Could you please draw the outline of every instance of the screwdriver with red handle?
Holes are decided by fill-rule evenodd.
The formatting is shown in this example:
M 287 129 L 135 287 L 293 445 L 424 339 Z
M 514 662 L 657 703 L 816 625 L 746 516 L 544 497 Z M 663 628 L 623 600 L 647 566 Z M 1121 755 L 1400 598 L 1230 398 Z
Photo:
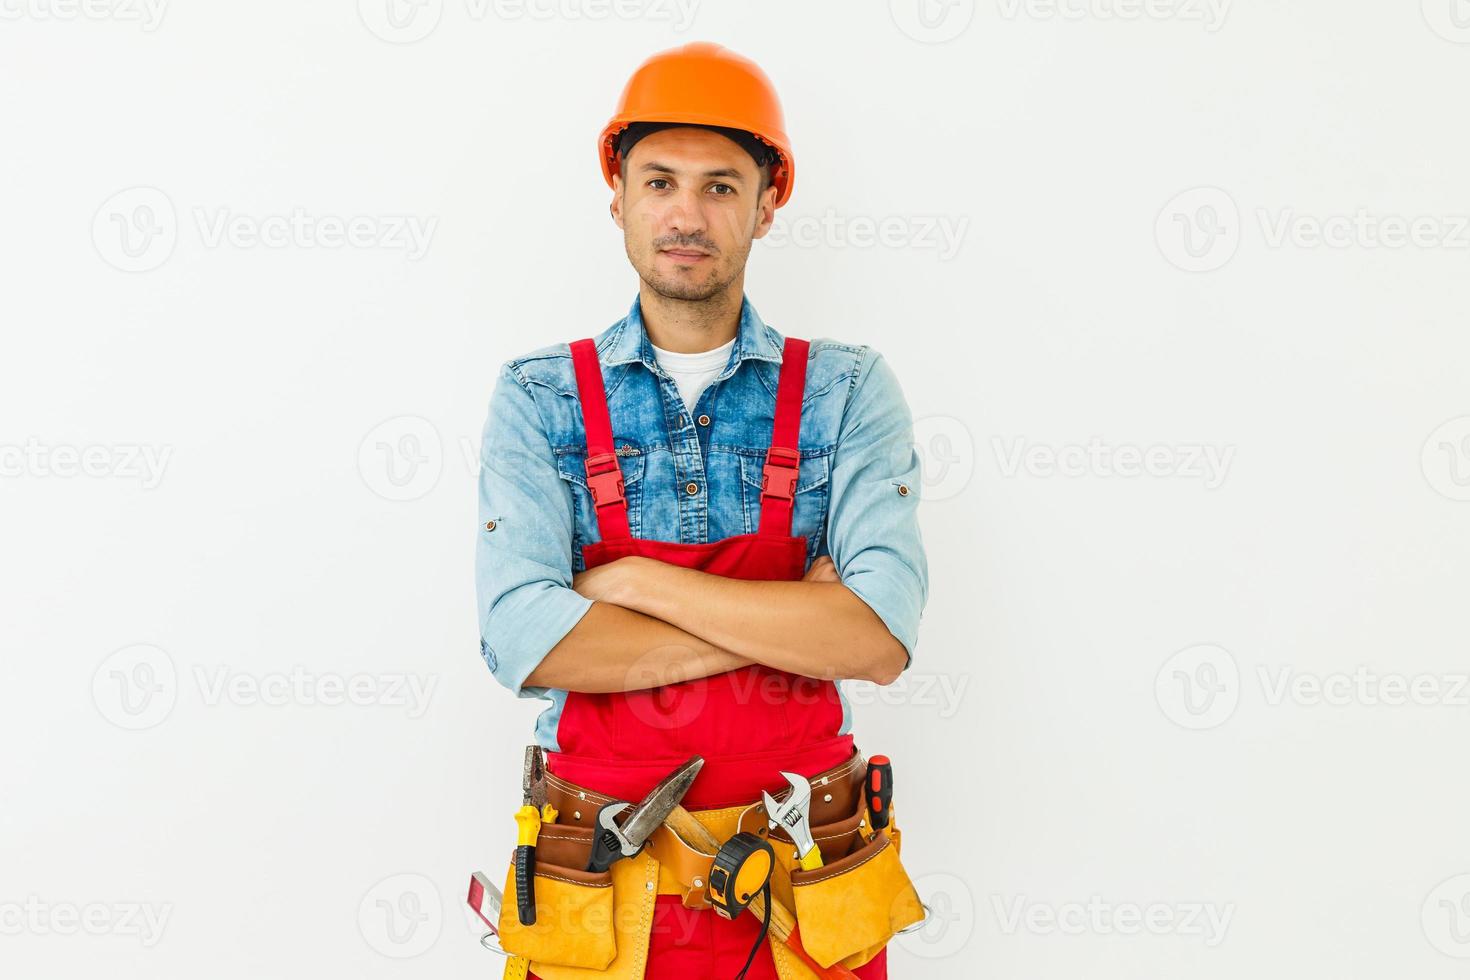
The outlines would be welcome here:
M 890 759 L 884 755 L 875 755 L 869 758 L 864 784 L 864 792 L 872 829 L 876 831 L 887 828 L 890 822 L 890 814 L 892 798 L 892 767 Z

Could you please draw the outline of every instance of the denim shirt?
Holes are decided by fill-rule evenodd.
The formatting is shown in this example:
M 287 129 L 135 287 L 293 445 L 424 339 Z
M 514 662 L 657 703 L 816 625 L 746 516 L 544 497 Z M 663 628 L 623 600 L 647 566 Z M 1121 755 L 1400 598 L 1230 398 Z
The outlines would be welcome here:
M 476 577 L 482 656 L 498 681 L 517 695 L 551 701 L 536 723 L 536 739 L 546 749 L 557 750 L 555 732 L 567 692 L 525 685 L 525 679 L 593 604 L 569 587 L 573 573 L 584 569 L 581 546 L 601 539 L 585 475 L 585 436 L 569 344 L 560 342 L 512 359 L 501 365 L 481 442 Z M 633 537 L 700 544 L 756 531 L 759 521 L 762 466 L 770 443 L 784 337 L 763 322 L 746 297 L 728 363 L 698 398 L 693 414 L 687 411 L 674 381 L 658 366 L 635 299 L 628 315 L 595 336 Z M 921 475 L 908 406 L 890 365 L 871 347 L 821 337 L 811 340 L 799 440 L 799 464 L 791 533 L 807 539 L 807 563 L 830 554 L 842 583 L 868 604 L 912 658 L 928 586 L 927 565 L 917 517 Z M 842 733 L 848 732 L 852 716 L 844 694 Z

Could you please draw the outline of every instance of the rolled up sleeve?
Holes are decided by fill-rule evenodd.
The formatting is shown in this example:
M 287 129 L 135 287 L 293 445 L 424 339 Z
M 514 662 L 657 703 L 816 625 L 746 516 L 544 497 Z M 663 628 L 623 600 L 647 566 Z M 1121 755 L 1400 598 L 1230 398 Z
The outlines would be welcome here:
M 912 418 L 898 380 L 886 360 L 874 349 L 866 347 L 846 406 L 832 468 L 828 531 L 829 550 L 840 580 L 870 607 L 905 648 L 910 666 L 917 642 L 919 624 L 928 593 L 927 563 L 918 520 L 921 483 L 920 460 L 914 444 Z
M 509 361 L 499 373 L 481 440 L 479 476 L 479 523 L 476 552 L 476 579 L 482 655 L 497 681 L 520 697 L 545 697 L 548 689 L 524 686 L 526 679 L 590 608 L 593 601 L 571 590 L 574 513 L 569 488 L 562 482 L 532 394 Z

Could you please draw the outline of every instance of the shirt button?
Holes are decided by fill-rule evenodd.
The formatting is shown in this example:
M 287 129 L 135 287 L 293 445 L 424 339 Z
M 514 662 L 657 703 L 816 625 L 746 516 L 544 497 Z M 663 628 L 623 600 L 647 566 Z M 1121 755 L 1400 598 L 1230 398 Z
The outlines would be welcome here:
M 908 487 L 904 484 L 899 484 L 897 488 L 898 492 L 901 496 L 907 496 L 910 492 Z
M 694 495 L 698 493 L 699 488 L 697 483 L 693 482 L 688 482 L 685 487 L 686 493 L 690 495 Z
M 707 414 L 701 414 L 697 420 L 698 424 L 702 426 L 709 426 L 711 420 Z
M 485 528 L 487 531 L 491 531 L 495 530 L 496 526 L 496 522 L 493 520 L 486 522 Z

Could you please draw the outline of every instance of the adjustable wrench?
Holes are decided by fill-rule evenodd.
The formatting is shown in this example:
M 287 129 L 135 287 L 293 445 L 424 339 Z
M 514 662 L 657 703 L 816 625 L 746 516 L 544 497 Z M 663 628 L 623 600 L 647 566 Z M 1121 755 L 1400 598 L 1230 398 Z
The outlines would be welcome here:
M 796 845 L 796 854 L 802 870 L 813 870 L 822 866 L 822 855 L 811 834 L 809 820 L 811 793 L 810 782 L 804 777 L 794 773 L 781 772 L 792 788 L 781 803 L 764 791 L 763 800 L 770 826 L 785 829 Z

